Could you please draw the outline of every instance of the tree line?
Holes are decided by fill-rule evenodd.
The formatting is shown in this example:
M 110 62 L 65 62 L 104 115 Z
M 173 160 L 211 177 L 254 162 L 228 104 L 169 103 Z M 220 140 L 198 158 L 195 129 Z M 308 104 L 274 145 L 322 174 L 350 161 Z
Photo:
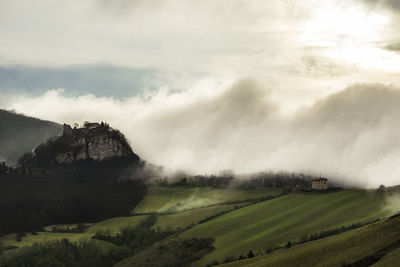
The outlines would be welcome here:
M 189 175 L 183 172 L 167 177 L 157 178 L 152 180 L 153 183 L 159 186 L 172 186 L 195 187 L 210 187 L 221 188 L 230 186 L 231 187 L 236 187 L 242 189 L 252 189 L 260 187 L 280 188 L 284 188 L 296 190 L 307 189 L 311 187 L 311 180 L 316 177 L 310 175 L 282 172 L 275 173 L 271 172 L 263 172 L 245 176 L 236 175 L 230 172 L 228 172 L 218 175 Z
M 109 161 L 99 162 L 87 160 L 63 166 L 55 166 L 48 169 L 43 174 L 42 169 L 32 168 L 24 172 L 21 167 L 10 173 L 0 175 L 0 235 L 15 232 L 25 232 L 41 230 L 45 225 L 74 223 L 81 222 L 94 222 L 117 216 L 129 215 L 131 210 L 139 203 L 146 193 L 146 186 L 143 181 L 129 175 L 132 169 L 137 168 L 136 162 L 132 162 L 128 159 L 114 159 Z

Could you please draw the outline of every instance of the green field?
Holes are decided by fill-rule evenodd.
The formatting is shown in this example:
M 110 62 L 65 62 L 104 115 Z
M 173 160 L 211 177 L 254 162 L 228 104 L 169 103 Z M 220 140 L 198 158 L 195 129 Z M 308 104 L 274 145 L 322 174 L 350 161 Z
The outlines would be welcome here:
M 252 190 L 241 190 L 217 189 L 209 187 L 201 188 L 167 187 L 150 187 L 147 195 L 135 210 L 137 210 L 142 213 L 158 211 L 167 211 L 174 207 L 175 214 L 161 214 L 153 228 L 165 230 L 174 230 L 178 228 L 186 228 L 197 223 L 202 220 L 220 213 L 228 211 L 247 204 L 242 200 L 251 199 L 257 199 L 269 196 L 275 196 L 281 193 L 281 189 L 263 188 Z M 129 226 L 135 226 L 148 216 L 144 215 L 139 216 L 121 217 L 112 218 L 98 223 L 86 224 L 91 226 L 82 233 L 55 233 L 51 232 L 52 227 L 64 228 L 68 227 L 73 228 L 75 224 L 65 225 L 54 225 L 45 227 L 46 232 L 38 232 L 36 236 L 28 233 L 23 237 L 21 242 L 16 240 L 16 234 L 10 234 L 6 236 L 0 237 L 0 240 L 5 247 L 10 246 L 25 247 L 37 243 L 65 239 L 72 241 L 78 241 L 84 239 L 89 239 L 99 230 L 109 230 L 114 234 L 119 232 L 121 228 Z M 217 203 L 223 203 L 226 202 L 241 202 L 237 204 L 228 204 L 214 205 Z
M 184 229 L 192 225 L 198 224 L 202 220 L 207 218 L 213 216 L 220 214 L 220 213 L 229 211 L 247 204 L 246 202 L 241 204 L 217 205 L 216 206 L 206 207 L 190 210 L 176 214 L 164 215 L 159 216 L 157 221 L 153 228 L 156 229 L 158 228 L 162 230 L 174 230 L 179 228 Z
M 202 266 L 215 260 L 221 261 L 227 256 L 237 257 L 241 254 L 245 255 L 250 249 L 254 251 L 263 251 L 269 247 L 283 245 L 290 241 L 297 241 L 301 236 L 319 232 L 325 230 L 339 227 L 343 225 L 350 225 L 354 223 L 370 221 L 376 218 L 383 217 L 389 214 L 383 208 L 384 200 L 382 196 L 364 191 L 343 191 L 335 193 L 305 194 L 292 194 L 256 204 L 233 211 L 205 223 L 196 226 L 180 235 L 185 238 L 192 237 L 210 237 L 215 239 L 214 245 L 216 250 L 199 261 L 195 265 Z
M 307 266 L 340 266 L 343 264 L 349 264 L 374 254 L 378 251 L 392 244 L 400 239 L 400 216 L 393 219 L 385 219 L 375 223 L 353 230 L 340 234 L 294 246 L 288 249 L 281 249 L 270 254 L 245 260 L 238 261 L 223 265 L 227 267 L 252 266 L 250 267 L 272 266 L 276 267 Z M 372 266 L 399 266 L 400 260 L 400 249 L 396 249 L 383 257 L 376 263 Z
M 92 225 L 92 226 L 88 228 L 86 232 L 89 234 L 94 234 L 99 230 L 109 230 L 113 233 L 117 233 L 120 232 L 121 228 L 130 227 L 134 227 L 147 217 L 147 216 L 143 215 L 145 216 L 140 216 L 120 217 L 112 218 Z
M 195 188 L 175 187 L 165 187 L 153 186 L 148 189 L 147 195 L 144 198 L 134 210 L 134 213 L 166 212 L 173 211 L 180 211 L 229 202 L 237 202 L 247 200 L 252 200 L 266 197 L 279 195 L 283 190 L 279 188 L 259 188 L 251 190 L 223 189 L 208 187 Z
M 121 228 L 129 226 L 135 226 L 137 225 L 148 216 L 132 216 L 130 217 L 118 217 L 92 224 L 85 232 L 81 233 L 64 233 L 42 232 L 38 232 L 34 235 L 30 233 L 28 233 L 23 237 L 21 241 L 16 241 L 16 234 L 11 234 L 1 237 L 0 236 L 0 240 L 4 247 L 11 246 L 15 246 L 20 248 L 33 245 L 35 243 L 39 243 L 58 240 L 67 239 L 71 241 L 77 241 L 85 239 L 89 240 L 98 230 L 109 230 L 114 233 L 118 233 Z M 54 226 L 49 226 L 44 229 L 50 229 Z M 62 227 L 67 225 L 57 225 Z
M 9 246 L 24 247 L 39 243 L 58 240 L 67 239 L 71 241 L 78 241 L 84 239 L 89 240 L 99 230 L 104 231 L 108 230 L 115 234 L 119 232 L 122 228 L 129 226 L 134 227 L 147 217 L 147 215 L 139 215 L 141 216 L 120 217 L 112 218 L 97 223 L 87 224 L 85 225 L 91 225 L 82 233 L 63 233 L 51 232 L 52 227 L 65 228 L 74 228 L 77 224 L 59 225 L 53 225 L 45 227 L 46 232 L 38 232 L 34 235 L 27 232 L 20 242 L 16 240 L 16 234 L 11 234 L 1 237 L 0 240 L 5 247 Z M 174 214 L 160 215 L 156 223 L 153 227 L 154 229 L 169 230 L 175 230 L 179 228 L 183 229 L 196 224 L 200 221 L 209 217 L 214 216 L 222 212 L 226 212 L 247 204 L 248 203 L 241 203 L 239 204 L 235 204 L 219 205 L 181 212 Z
M 61 233 L 41 232 L 37 232 L 36 236 L 28 233 L 22 239 L 22 241 L 16 241 L 16 234 L 11 234 L 1 237 L 0 239 L 2 242 L 4 247 L 10 246 L 23 247 L 30 246 L 34 244 L 34 243 L 38 243 L 58 240 L 67 239 L 71 241 L 78 241 L 82 239 L 90 238 L 90 236 L 85 233 Z
M 145 262 L 153 258 L 159 245 L 164 246 L 173 240 L 181 240 L 193 238 L 213 238 L 215 250 L 193 264 L 193 266 L 203 266 L 216 260 L 221 263 L 227 257 L 232 256 L 236 258 L 240 255 L 246 255 L 250 249 L 256 253 L 275 246 L 283 246 L 289 241 L 296 243 L 303 236 L 319 233 L 323 230 L 328 230 L 357 223 L 363 223 L 391 215 L 393 211 L 385 210 L 385 195 L 363 190 L 349 190 L 331 193 L 297 193 L 280 196 L 282 189 L 262 188 L 251 190 L 240 190 L 205 188 L 161 187 L 154 186 L 150 188 L 147 195 L 137 207 L 134 213 L 160 212 L 152 229 L 169 230 L 180 230 L 184 232 L 177 233 L 163 241 L 158 242 L 131 259 L 126 259 L 127 266 L 133 262 Z M 257 264 L 253 266 L 290 266 L 288 262 L 298 262 L 304 264 L 318 265 L 317 261 L 324 252 L 329 256 L 330 250 L 345 255 L 339 260 L 351 261 L 373 249 L 384 245 L 394 238 L 390 232 L 388 239 L 378 239 L 368 248 L 363 249 L 362 253 L 354 252 L 346 254 L 358 242 L 364 242 L 364 235 L 357 241 L 358 237 L 350 235 L 366 229 L 377 229 L 375 234 L 382 234 L 392 230 L 392 224 L 400 220 L 396 218 L 387 223 L 380 222 L 341 234 L 295 246 L 289 249 L 281 249 L 270 254 L 231 264 Z M 23 247 L 42 242 L 65 239 L 72 241 L 89 240 L 99 230 L 109 230 L 116 235 L 124 227 L 137 225 L 148 215 L 138 215 L 127 217 L 118 217 L 92 224 L 82 233 L 54 233 L 49 231 L 53 226 L 45 227 L 49 232 L 39 232 L 35 235 L 28 234 L 20 241 L 16 241 L 16 234 L 0 237 L 4 247 L 11 246 Z M 400 250 L 394 250 L 381 259 L 381 263 L 391 262 L 399 256 Z M 116 246 L 105 241 L 91 240 L 106 248 Z M 259 202 L 262 199 L 271 196 L 279 196 L 275 198 Z M 314 246 L 321 246 L 321 252 L 317 252 Z M 333 258 L 331 263 L 336 264 L 339 259 Z M 57 225 L 61 228 L 67 225 Z M 342 252 L 342 247 L 347 249 Z
M 371 266 L 374 267 L 383 267 L 400 265 L 400 248 L 397 249 L 387 254 L 383 257 L 376 263 Z M 400 226 L 400 225 L 398 226 L 399 228 Z

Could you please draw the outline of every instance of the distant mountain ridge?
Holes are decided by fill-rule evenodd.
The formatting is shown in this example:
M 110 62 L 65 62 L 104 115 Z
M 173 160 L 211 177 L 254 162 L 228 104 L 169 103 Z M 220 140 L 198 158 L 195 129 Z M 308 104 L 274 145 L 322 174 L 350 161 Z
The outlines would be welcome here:
M 40 144 L 53 137 L 58 136 L 62 133 L 62 125 L 49 121 L 42 120 L 35 118 L 0 109 L 0 161 L 3 160 L 12 165 L 17 163 L 18 158 L 25 153 L 31 151 Z

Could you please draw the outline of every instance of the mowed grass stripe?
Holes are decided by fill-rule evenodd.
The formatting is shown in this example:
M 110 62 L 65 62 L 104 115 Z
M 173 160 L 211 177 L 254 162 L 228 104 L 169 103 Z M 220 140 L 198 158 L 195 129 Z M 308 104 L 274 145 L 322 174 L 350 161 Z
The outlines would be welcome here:
M 152 228 L 154 229 L 169 230 L 174 230 L 179 228 L 183 229 L 196 224 L 205 219 L 209 217 L 215 216 L 221 213 L 225 212 L 239 208 L 243 205 L 246 205 L 246 202 L 241 204 L 220 205 L 209 207 L 200 208 L 193 210 L 188 211 L 175 214 L 164 215 L 160 215 L 157 220 L 155 224 Z
M 89 227 L 86 232 L 90 234 L 95 234 L 97 230 L 98 231 L 100 230 L 102 231 L 109 230 L 114 234 L 118 233 L 120 232 L 122 228 L 129 227 L 134 227 L 136 226 L 146 218 L 149 216 L 144 215 L 142 216 L 135 216 L 121 217 L 117 217 L 105 220 L 94 224 Z
M 372 220 L 389 214 L 383 209 L 383 197 L 379 195 L 365 191 L 348 191 L 334 193 L 318 194 L 291 194 L 233 211 L 203 224 L 196 226 L 182 234 L 183 237 L 214 237 L 216 250 L 199 261 L 198 265 L 204 265 L 215 259 L 220 261 L 227 256 L 238 256 L 246 253 L 250 250 L 264 250 L 269 247 L 286 244 L 289 240 L 296 241 L 302 236 L 350 224 Z

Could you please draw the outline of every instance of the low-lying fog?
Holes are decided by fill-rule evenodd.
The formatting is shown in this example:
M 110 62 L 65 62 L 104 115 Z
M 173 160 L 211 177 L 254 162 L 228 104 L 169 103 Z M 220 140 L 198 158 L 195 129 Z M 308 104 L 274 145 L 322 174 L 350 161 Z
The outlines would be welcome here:
M 223 170 L 231 170 L 237 173 L 246 173 L 262 171 L 277 171 L 302 172 L 338 178 L 363 186 L 376 187 L 380 184 L 392 185 L 400 183 L 400 141 L 399 137 L 400 97 L 400 89 L 377 84 L 358 84 L 316 101 L 313 105 L 296 109 L 290 113 L 276 100 L 271 95 L 271 90 L 251 79 L 247 79 L 225 86 L 209 89 L 205 86 L 196 86 L 188 90 L 171 93 L 162 89 L 146 96 L 128 98 L 121 100 L 91 95 L 73 97 L 63 94 L 62 90 L 54 90 L 37 97 L 18 96 L 11 99 L 5 107 L 30 115 L 59 122 L 106 121 L 126 134 L 136 153 L 149 162 L 171 169 L 180 169 L 199 174 L 217 173 Z

